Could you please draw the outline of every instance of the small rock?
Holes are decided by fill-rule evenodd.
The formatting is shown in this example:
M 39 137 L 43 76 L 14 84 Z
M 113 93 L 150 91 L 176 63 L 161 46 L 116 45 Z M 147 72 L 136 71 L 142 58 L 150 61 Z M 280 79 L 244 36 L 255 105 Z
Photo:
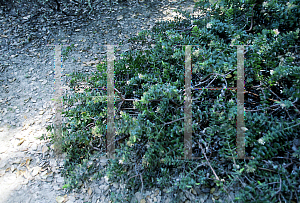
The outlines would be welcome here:
M 109 184 L 108 177 L 109 176 L 105 176 L 104 179 L 107 184 Z
M 210 192 L 210 188 L 203 188 L 202 191 L 204 193 L 209 193 Z
M 37 144 L 35 142 L 31 147 L 31 148 L 32 151 L 36 151 L 37 149 Z
M 191 192 L 187 191 L 186 192 L 186 196 L 189 200 L 194 201 L 195 199 L 195 197 Z
M 98 203 L 99 201 L 98 197 L 93 195 L 92 198 L 92 203 Z
M 67 195 L 63 196 L 57 196 L 56 199 L 57 203 L 62 203 L 66 201 L 67 197 Z
M 101 194 L 101 190 L 97 187 L 96 188 L 95 186 L 94 191 L 96 194 Z
M 133 196 L 130 202 L 130 203 L 134 203 L 138 202 L 138 201 L 135 196 Z
M 56 180 L 57 183 L 63 183 L 64 182 L 64 178 L 62 177 L 58 177 Z
M 142 194 L 140 192 L 136 192 L 135 195 L 135 196 L 139 203 L 142 199 Z
M 122 14 L 121 16 L 120 14 L 117 18 L 117 20 L 122 20 L 123 18 Z
M 48 151 L 48 147 L 44 145 L 41 150 L 43 154 L 47 152 Z
M 99 187 L 102 191 L 103 189 L 103 192 L 105 192 L 109 189 L 109 185 L 102 185 Z
M 197 193 L 195 189 L 193 187 L 191 190 L 192 194 L 197 195 Z
M 213 195 L 214 199 L 217 200 L 221 197 L 218 195 Z
M 47 182 L 52 182 L 53 181 L 53 177 L 48 176 L 46 179 Z
M 15 78 L 11 79 L 9 79 L 7 80 L 11 83 L 15 81 L 17 79 Z
M 206 194 L 203 193 L 198 196 L 196 197 L 198 198 L 200 203 L 202 203 L 206 202 L 207 198 L 208 198 L 209 194 L 206 193 Z
M 54 190 L 62 190 L 60 189 L 62 188 L 57 185 L 53 185 Z
M 42 168 L 37 166 L 33 168 L 31 174 L 32 176 L 36 176 L 40 171 L 41 169 Z
M 93 191 L 91 187 L 89 187 L 87 191 L 90 197 L 92 195 Z
M 12 162 L 15 164 L 20 164 L 21 160 L 21 158 L 19 158 L 14 161 Z
M 113 186 L 113 188 L 114 186 L 117 190 L 119 186 L 117 182 L 116 184 L 114 181 Z
M 75 202 L 76 198 L 74 196 L 70 196 L 68 197 L 69 201 L 74 202 Z
M 156 189 L 155 193 L 154 191 L 154 196 L 158 196 L 160 193 L 161 195 L 161 193 L 159 189 Z
M 23 18 L 24 20 L 28 20 L 30 17 L 30 15 L 25 16 Z

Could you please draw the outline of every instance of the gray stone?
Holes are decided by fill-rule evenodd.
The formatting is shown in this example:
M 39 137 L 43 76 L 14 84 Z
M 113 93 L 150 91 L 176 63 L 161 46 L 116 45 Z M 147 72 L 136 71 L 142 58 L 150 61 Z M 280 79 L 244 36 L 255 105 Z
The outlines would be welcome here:
M 109 185 L 101 185 L 99 188 L 104 192 L 105 192 L 109 189 Z
M 170 197 L 166 197 L 165 201 L 163 202 L 167 203 L 171 203 L 171 198 Z
M 94 195 L 93 195 L 92 199 L 92 203 L 97 203 L 98 199 L 98 197 Z
M 136 197 L 135 196 L 131 199 L 130 203 L 139 203 Z
M 156 202 L 159 203 L 160 203 L 162 198 L 159 194 L 156 198 L 157 198 Z
M 201 203 L 204 203 L 207 199 L 209 195 L 208 193 L 203 193 L 199 195 L 198 194 L 197 198 L 199 201 L 197 202 Z
M 188 200 L 187 199 L 184 193 L 182 192 L 180 192 L 179 196 L 180 200 L 184 202 L 184 201 Z
M 188 199 L 192 201 L 196 200 L 195 199 L 195 196 L 190 192 L 189 191 L 185 191 L 185 194 Z
M 114 186 L 112 187 L 118 188 L 119 187 L 118 183 L 113 182 L 115 183 L 111 184 Z
M 95 186 L 94 191 L 96 194 L 101 194 L 101 190 L 97 187 L 96 188 Z
M 214 203 L 214 202 L 211 197 L 212 196 L 209 196 L 205 203 Z
M 143 197 L 144 196 L 140 193 L 142 192 L 137 192 L 136 191 L 135 196 L 138 201 L 139 203 Z

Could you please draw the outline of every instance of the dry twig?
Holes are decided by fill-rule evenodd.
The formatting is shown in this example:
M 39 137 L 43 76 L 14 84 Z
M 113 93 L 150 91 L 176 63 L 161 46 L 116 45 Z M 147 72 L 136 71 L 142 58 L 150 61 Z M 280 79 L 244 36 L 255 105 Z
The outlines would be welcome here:
M 207 158 L 207 157 L 202 146 L 199 142 L 198 140 L 197 142 L 201 149 L 202 153 L 203 153 L 206 160 L 208 164 L 215 176 L 217 180 L 220 180 L 216 173 L 215 172 Z M 224 189 L 231 200 L 233 202 L 232 198 L 226 188 L 223 186 L 223 190 Z

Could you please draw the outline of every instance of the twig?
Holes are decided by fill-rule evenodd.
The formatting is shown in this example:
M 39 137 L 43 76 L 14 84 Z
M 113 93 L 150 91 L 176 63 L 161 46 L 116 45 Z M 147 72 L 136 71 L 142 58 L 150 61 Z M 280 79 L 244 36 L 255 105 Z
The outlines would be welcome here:
M 283 100 L 269 88 L 268 88 L 271 92 L 272 93 L 281 101 Z M 288 112 L 286 107 L 285 106 L 285 110 L 291 120 L 292 120 L 292 119 L 289 113 Z M 297 109 L 297 113 L 299 113 L 299 111 L 293 104 L 293 103 L 291 104 Z M 266 84 L 263 80 L 262 82 L 265 84 Z M 271 100 L 270 98 L 269 100 Z M 275 99 L 274 101 L 276 101 Z M 277 102 L 278 102 L 278 101 L 277 100 Z
M 293 104 L 294 103 L 298 101 L 298 98 L 295 98 L 297 99 L 293 102 L 292 102 L 293 107 L 298 111 L 296 111 L 299 115 L 300 113 L 300 112 L 298 108 Z M 268 88 L 271 92 L 272 93 L 279 99 L 282 100 L 280 97 L 269 88 Z
M 143 194 L 143 182 L 142 175 L 140 174 L 138 174 L 137 170 L 137 166 L 136 168 L 137 164 L 135 160 L 135 168 L 136 174 L 140 176 L 141 180 L 142 187 L 141 190 L 141 194 Z
M 203 153 L 206 160 L 209 166 L 214 174 L 216 178 L 216 179 L 220 181 L 220 179 L 219 178 L 210 164 L 210 162 L 209 162 L 202 146 L 197 139 L 197 142 L 201 149 L 202 153 Z M 232 202 L 233 202 L 232 198 L 225 187 L 223 186 L 224 189 L 230 198 Z
M 253 26 L 253 22 L 254 14 L 253 16 L 254 11 L 253 13 L 254 9 L 255 4 L 256 6 L 256 2 L 253 6 L 252 11 L 251 22 L 251 26 L 249 30 L 246 30 L 246 32 L 250 32 L 252 30 Z
M 272 172 L 276 173 L 276 171 L 272 170 L 259 167 L 256 167 L 259 169 Z
M 280 180 L 280 185 L 279 189 L 274 195 L 274 196 L 278 194 L 280 192 L 281 192 L 282 185 L 282 181 L 280 176 L 279 174 Z
M 199 142 L 198 140 L 197 142 L 201 149 L 202 153 L 203 153 L 208 164 L 215 176 L 217 180 L 221 180 L 219 178 L 210 164 L 210 163 L 207 158 L 206 153 L 205 153 L 203 148 L 202 147 L 202 146 Z
M 198 97 L 194 99 L 196 100 L 200 99 L 201 96 L 204 91 L 204 89 L 203 89 Z M 217 75 L 216 75 L 214 79 L 207 85 L 207 87 L 217 78 L 219 74 Z M 185 96 L 185 93 L 184 94 Z
M 122 100 L 125 101 L 125 99 L 122 95 L 118 89 L 114 88 L 114 89 Z
M 258 97 L 260 96 L 254 93 L 249 91 L 245 91 L 245 93 L 248 93 Z M 274 102 L 280 102 L 278 100 L 274 100 L 269 98 L 267 99 Z
M 293 164 L 293 163 L 294 162 L 290 163 L 284 166 L 284 168 L 286 168 Z
M 293 192 L 294 191 L 291 191 L 291 195 L 290 196 L 289 201 L 290 203 L 292 198 Z
M 233 158 L 234 166 L 235 170 L 236 169 L 238 168 L 235 166 L 237 166 L 235 160 L 235 159 L 232 153 L 231 154 Z M 231 150 L 228 140 L 227 143 L 230 149 Z
M 283 196 L 281 192 L 280 193 L 280 194 L 285 201 L 286 203 L 287 201 L 284 196 Z
M 297 124 L 287 128 L 283 129 L 284 130 L 294 127 L 300 125 L 300 123 Z
M 96 147 L 93 147 L 92 145 L 93 149 L 100 151 L 102 150 Z
M 95 123 L 92 123 L 88 124 L 85 128 L 87 131 L 88 127 L 95 125 Z
M 201 84 L 205 83 L 209 80 L 211 76 L 215 74 L 216 73 L 211 73 L 209 74 L 202 79 L 200 79 L 200 83 L 196 84 L 195 83 L 195 87 Z M 207 80 L 207 78 L 208 78 L 208 79 Z
M 180 32 L 192 29 L 194 27 L 187 27 L 189 28 L 185 28 L 181 30 L 174 30 Z
M 126 182 L 127 182 L 132 178 L 138 176 L 140 176 L 142 185 L 141 194 L 143 190 L 143 184 L 142 175 L 140 174 L 136 174 L 138 175 L 135 175 L 129 178 Z
M 291 158 L 283 157 L 273 157 L 270 159 L 276 158 L 280 158 L 289 160 L 293 160 Z
M 127 182 L 132 178 L 140 175 L 141 174 L 136 174 L 138 175 L 135 175 L 129 178 L 126 182 Z
M 164 126 L 178 121 L 181 120 L 185 119 L 184 118 L 184 117 L 177 119 L 170 122 L 164 123 Z
M 120 109 L 124 101 L 123 99 L 122 101 L 118 106 L 117 112 L 115 113 L 119 112 Z

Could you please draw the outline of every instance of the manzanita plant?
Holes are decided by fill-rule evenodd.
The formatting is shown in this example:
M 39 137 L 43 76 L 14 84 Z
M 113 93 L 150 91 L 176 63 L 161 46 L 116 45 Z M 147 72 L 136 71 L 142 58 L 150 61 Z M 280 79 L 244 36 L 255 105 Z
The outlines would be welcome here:
M 74 188 L 80 186 L 86 179 L 94 174 L 106 175 L 113 181 L 126 180 L 126 187 L 134 192 L 143 188 L 152 187 L 169 188 L 173 193 L 202 185 L 217 185 L 227 189 L 237 183 L 243 187 L 235 201 L 248 202 L 260 201 L 277 202 L 281 200 L 298 202 L 299 190 L 299 150 L 294 143 L 299 137 L 300 128 L 299 111 L 300 78 L 299 53 L 295 46 L 299 44 L 299 29 L 294 29 L 299 21 L 299 0 L 294 0 L 287 3 L 279 1 L 223 0 L 211 2 L 201 0 L 196 3 L 196 8 L 206 11 L 202 16 L 194 17 L 182 11 L 184 18 L 173 21 L 158 23 L 151 31 L 144 31 L 130 41 L 144 48 L 143 50 L 131 50 L 123 53 L 120 60 L 115 61 L 115 97 L 116 155 L 117 159 L 111 159 L 105 172 L 97 172 L 97 157 L 103 156 L 106 151 L 107 99 L 107 91 L 92 91 L 87 89 L 84 94 L 75 94 L 63 99 L 70 108 L 63 113 L 69 118 L 69 122 L 63 125 L 63 145 L 68 157 L 65 167 L 65 174 L 67 178 L 66 188 Z M 236 87 L 237 75 L 236 47 L 230 45 L 246 45 L 245 62 L 245 137 L 246 157 L 254 157 L 254 159 L 237 159 L 236 146 L 237 93 L 234 89 L 212 90 L 196 89 L 206 87 Z M 192 102 L 193 156 L 201 158 L 196 160 L 178 159 L 184 156 L 185 47 L 181 45 L 192 45 L 192 81 L 193 89 Z M 92 87 L 102 87 L 107 85 L 107 65 L 105 61 L 97 66 L 98 72 L 89 75 L 73 74 L 69 85 L 76 87 L 82 81 Z

